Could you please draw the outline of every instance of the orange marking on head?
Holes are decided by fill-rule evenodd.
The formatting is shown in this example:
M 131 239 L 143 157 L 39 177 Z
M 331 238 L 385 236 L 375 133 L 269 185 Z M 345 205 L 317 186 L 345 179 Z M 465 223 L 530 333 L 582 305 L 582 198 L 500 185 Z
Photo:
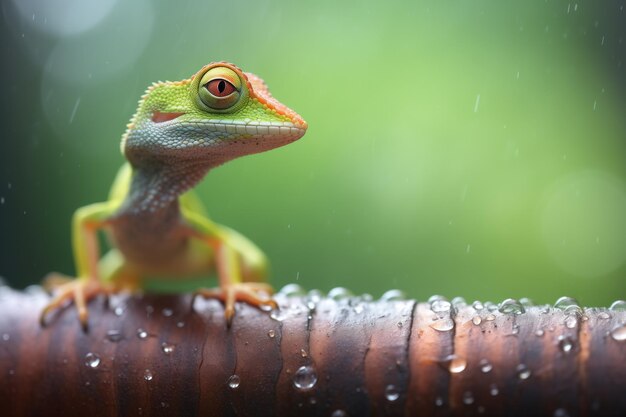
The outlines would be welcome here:
M 251 98 L 257 99 L 262 104 L 279 114 L 285 116 L 298 127 L 306 129 L 307 124 L 300 115 L 274 98 L 272 96 L 263 80 L 254 74 L 244 72 L 234 64 L 223 61 L 208 64 L 204 67 L 188 80 L 182 82 L 188 82 L 195 77 L 204 74 L 211 68 L 218 66 L 224 66 L 229 68 L 241 76 L 241 79 L 245 81 Z

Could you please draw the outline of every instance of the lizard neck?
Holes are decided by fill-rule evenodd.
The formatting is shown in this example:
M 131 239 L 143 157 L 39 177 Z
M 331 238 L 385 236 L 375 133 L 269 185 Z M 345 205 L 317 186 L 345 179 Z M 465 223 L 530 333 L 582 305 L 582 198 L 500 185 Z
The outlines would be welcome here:
M 170 210 L 178 205 L 178 197 L 194 186 L 201 180 L 211 167 L 205 164 L 193 161 L 178 161 L 180 163 L 164 165 L 157 163 L 149 163 L 133 166 L 133 174 L 129 191 L 125 201 L 122 206 L 122 211 L 127 213 L 136 214 L 149 212 L 153 213 Z

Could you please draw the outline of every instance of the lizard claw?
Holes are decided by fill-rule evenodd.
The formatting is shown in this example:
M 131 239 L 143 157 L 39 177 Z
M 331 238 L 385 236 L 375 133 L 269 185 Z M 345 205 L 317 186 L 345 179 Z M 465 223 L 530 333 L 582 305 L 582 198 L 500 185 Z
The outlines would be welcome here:
M 224 306 L 224 313 L 228 328 L 232 324 L 232 320 L 235 314 L 235 301 L 241 301 L 258 308 L 268 306 L 273 309 L 279 308 L 277 302 L 267 295 L 272 294 L 273 290 L 271 286 L 264 283 L 248 282 L 223 285 L 222 287 L 213 289 L 200 289 L 195 292 L 194 297 L 199 296 L 206 298 L 215 298 L 223 302 Z
M 78 312 L 78 318 L 85 333 L 88 329 L 88 314 L 87 303 L 99 294 L 104 294 L 108 296 L 111 292 L 110 288 L 104 286 L 100 281 L 90 278 L 83 277 L 69 281 L 64 282 L 56 286 L 55 293 L 52 299 L 43 309 L 40 315 L 40 323 L 43 328 L 47 325 L 46 319 L 49 313 L 62 307 L 65 302 L 73 300 Z M 54 286 L 50 279 L 46 279 L 46 286 Z M 58 276 L 53 278 L 57 280 Z

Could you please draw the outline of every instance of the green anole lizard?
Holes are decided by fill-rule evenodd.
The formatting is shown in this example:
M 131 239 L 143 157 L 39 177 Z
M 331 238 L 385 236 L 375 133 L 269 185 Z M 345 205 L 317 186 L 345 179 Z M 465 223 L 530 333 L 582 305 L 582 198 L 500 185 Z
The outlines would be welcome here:
M 267 269 L 266 257 L 252 242 L 230 228 L 212 222 L 207 216 L 201 203 L 191 189 L 200 181 L 209 170 L 237 157 L 261 152 L 288 144 L 302 137 L 308 126 L 299 115 L 273 98 L 262 80 L 253 74 L 243 72 L 231 63 L 219 62 L 207 65 L 189 79 L 175 82 L 157 82 L 148 88 L 122 138 L 121 149 L 128 162 L 120 170 L 113 184 L 108 201 L 85 206 L 75 212 L 72 227 L 72 239 L 77 278 L 73 279 L 53 272 L 46 281 L 56 289 L 54 297 L 41 313 L 41 323 L 45 324 L 47 314 L 73 299 L 81 324 L 86 328 L 88 320 L 87 301 L 98 295 L 143 288 L 145 278 L 154 276 L 180 278 L 217 273 L 220 287 L 213 289 L 198 289 L 197 295 L 217 298 L 224 303 L 226 320 L 229 325 L 235 312 L 235 301 L 242 301 L 258 307 L 265 305 L 277 307 L 270 297 L 271 287 L 264 282 Z M 113 248 L 101 258 L 97 234 L 101 230 L 108 231 Z

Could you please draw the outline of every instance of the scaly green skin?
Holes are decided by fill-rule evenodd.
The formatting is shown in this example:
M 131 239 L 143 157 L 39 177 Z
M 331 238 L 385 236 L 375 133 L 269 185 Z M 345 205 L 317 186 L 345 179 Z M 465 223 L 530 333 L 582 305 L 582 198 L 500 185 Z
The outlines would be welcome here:
M 48 312 L 58 307 L 67 299 L 75 300 L 81 322 L 86 326 L 87 320 L 86 301 L 100 293 L 108 293 L 125 289 L 138 290 L 145 286 L 146 278 L 177 279 L 217 272 L 221 288 L 214 290 L 200 289 L 199 294 L 224 300 L 228 322 L 234 314 L 234 301 L 240 300 L 256 305 L 276 305 L 262 293 L 272 290 L 268 285 L 257 283 L 266 277 L 267 263 L 261 251 L 243 236 L 232 230 L 209 220 L 200 202 L 190 189 L 211 169 L 239 156 L 256 153 L 282 146 L 298 139 L 305 133 L 307 125 L 301 117 L 271 97 L 263 81 L 252 74 L 242 72 L 232 64 L 220 62 L 207 65 L 190 79 L 176 82 L 158 82 L 147 89 L 122 139 L 122 151 L 128 161 L 121 169 L 113 185 L 108 201 L 80 208 L 75 214 L 73 224 L 73 244 L 78 280 L 68 281 L 55 274 L 47 280 L 53 284 L 60 282 L 58 293 L 42 313 L 42 324 Z M 114 248 L 100 259 L 96 232 L 103 229 L 110 233 Z

